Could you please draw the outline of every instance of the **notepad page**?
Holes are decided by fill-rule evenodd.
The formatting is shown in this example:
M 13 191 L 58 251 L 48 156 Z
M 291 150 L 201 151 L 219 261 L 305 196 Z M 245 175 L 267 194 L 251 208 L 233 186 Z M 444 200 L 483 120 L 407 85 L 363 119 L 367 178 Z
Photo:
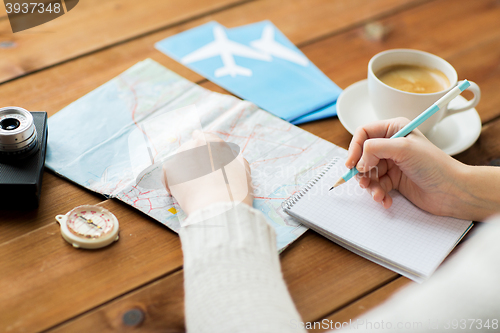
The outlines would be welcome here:
M 381 204 L 375 202 L 367 191 L 360 188 L 357 181 L 353 179 L 329 192 L 329 189 L 345 173 L 344 161 L 339 161 L 289 209 L 290 213 L 347 242 L 364 252 L 368 252 L 380 258 L 384 258 L 396 264 L 425 276 L 430 276 L 453 248 L 465 232 L 469 229 L 472 222 L 448 217 L 441 217 L 425 212 L 414 205 L 396 191 L 392 191 L 393 205 L 388 209 L 384 209 Z

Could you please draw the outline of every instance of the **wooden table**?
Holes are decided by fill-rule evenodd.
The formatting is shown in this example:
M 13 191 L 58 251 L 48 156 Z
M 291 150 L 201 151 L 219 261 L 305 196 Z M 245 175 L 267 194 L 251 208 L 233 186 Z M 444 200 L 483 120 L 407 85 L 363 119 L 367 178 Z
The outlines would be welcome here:
M 455 66 L 460 77 L 475 81 L 482 89 L 482 100 L 477 108 L 483 123 L 482 135 L 472 147 L 455 158 L 469 164 L 487 164 L 500 156 L 500 0 L 287 0 L 244 1 L 240 0 L 188 0 L 178 1 L 140 0 L 83 0 L 70 12 L 50 23 L 12 35 L 4 10 L 0 5 L 0 104 L 20 106 L 32 111 L 45 110 L 50 115 L 111 79 L 137 62 L 149 57 L 203 87 L 224 92 L 219 87 L 154 49 L 156 41 L 212 20 L 231 27 L 269 19 L 327 75 L 342 88 L 366 77 L 367 62 L 374 54 L 389 48 L 414 48 L 437 54 Z M 40 209 L 29 212 L 4 211 L 0 213 L 0 332 L 75 332 L 142 331 L 175 332 L 184 330 L 182 254 L 178 236 L 159 223 L 118 201 L 107 200 L 45 171 Z M 379 304 L 409 280 L 347 251 L 309 231 L 280 255 L 283 273 L 294 301 L 304 321 L 317 321 L 326 318 L 336 321 L 346 321 Z M 99 204 L 113 211 L 121 223 L 121 240 L 111 247 L 96 251 L 75 250 L 61 238 L 54 216 L 81 204 Z M 337 118 L 305 124 L 302 128 L 345 148 L 352 138 Z M 139 310 L 145 317 L 138 325 L 126 326 L 123 317 L 132 310 Z

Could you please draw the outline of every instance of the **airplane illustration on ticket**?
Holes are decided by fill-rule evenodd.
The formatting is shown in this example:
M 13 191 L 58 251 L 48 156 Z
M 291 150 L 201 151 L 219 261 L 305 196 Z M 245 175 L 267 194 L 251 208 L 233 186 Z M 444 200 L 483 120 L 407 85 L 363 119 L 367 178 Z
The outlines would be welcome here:
M 248 76 L 252 76 L 252 70 L 235 64 L 234 55 L 264 61 L 272 61 L 272 56 L 280 58 L 306 67 L 309 61 L 305 56 L 290 49 L 275 41 L 274 36 L 274 28 L 269 25 L 263 29 L 262 38 L 254 41 L 250 43 L 255 49 L 239 43 L 229 40 L 224 30 L 221 26 L 214 26 L 213 31 L 215 40 L 181 58 L 181 63 L 186 64 L 217 56 L 221 57 L 224 66 L 215 70 L 214 77 L 221 77 L 227 75 L 234 77 L 237 75 Z
M 263 21 L 231 28 L 227 28 L 217 22 L 212 21 L 157 42 L 154 47 L 172 58 L 234 94 L 256 104 L 261 108 L 293 123 L 299 123 L 336 115 L 336 100 L 342 90 L 335 83 L 315 66 L 271 21 Z

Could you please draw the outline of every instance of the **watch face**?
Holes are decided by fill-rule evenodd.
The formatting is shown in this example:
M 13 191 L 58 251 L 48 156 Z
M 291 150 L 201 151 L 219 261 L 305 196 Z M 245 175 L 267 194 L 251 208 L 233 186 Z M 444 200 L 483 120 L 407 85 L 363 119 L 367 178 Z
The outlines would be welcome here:
M 106 235 L 113 230 L 115 219 L 111 213 L 99 207 L 79 207 L 70 212 L 67 222 L 67 226 L 70 232 L 78 236 L 94 239 L 100 238 Z

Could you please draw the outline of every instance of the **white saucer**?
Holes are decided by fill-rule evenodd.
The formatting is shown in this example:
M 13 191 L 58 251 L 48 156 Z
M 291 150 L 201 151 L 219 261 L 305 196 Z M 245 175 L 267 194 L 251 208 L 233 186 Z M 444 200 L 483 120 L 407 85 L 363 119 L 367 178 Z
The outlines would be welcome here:
M 475 108 L 455 114 L 446 118 L 436 125 L 437 127 L 426 137 L 433 143 L 449 155 L 454 155 L 462 152 L 474 144 L 480 134 L 482 126 L 480 118 Z M 369 101 L 367 79 L 355 83 L 345 89 L 338 98 L 337 105 L 337 112 L 339 120 L 348 131 L 353 134 L 356 128 L 371 122 L 378 120 Z M 458 96 L 449 105 L 461 105 L 467 101 L 464 97 Z

